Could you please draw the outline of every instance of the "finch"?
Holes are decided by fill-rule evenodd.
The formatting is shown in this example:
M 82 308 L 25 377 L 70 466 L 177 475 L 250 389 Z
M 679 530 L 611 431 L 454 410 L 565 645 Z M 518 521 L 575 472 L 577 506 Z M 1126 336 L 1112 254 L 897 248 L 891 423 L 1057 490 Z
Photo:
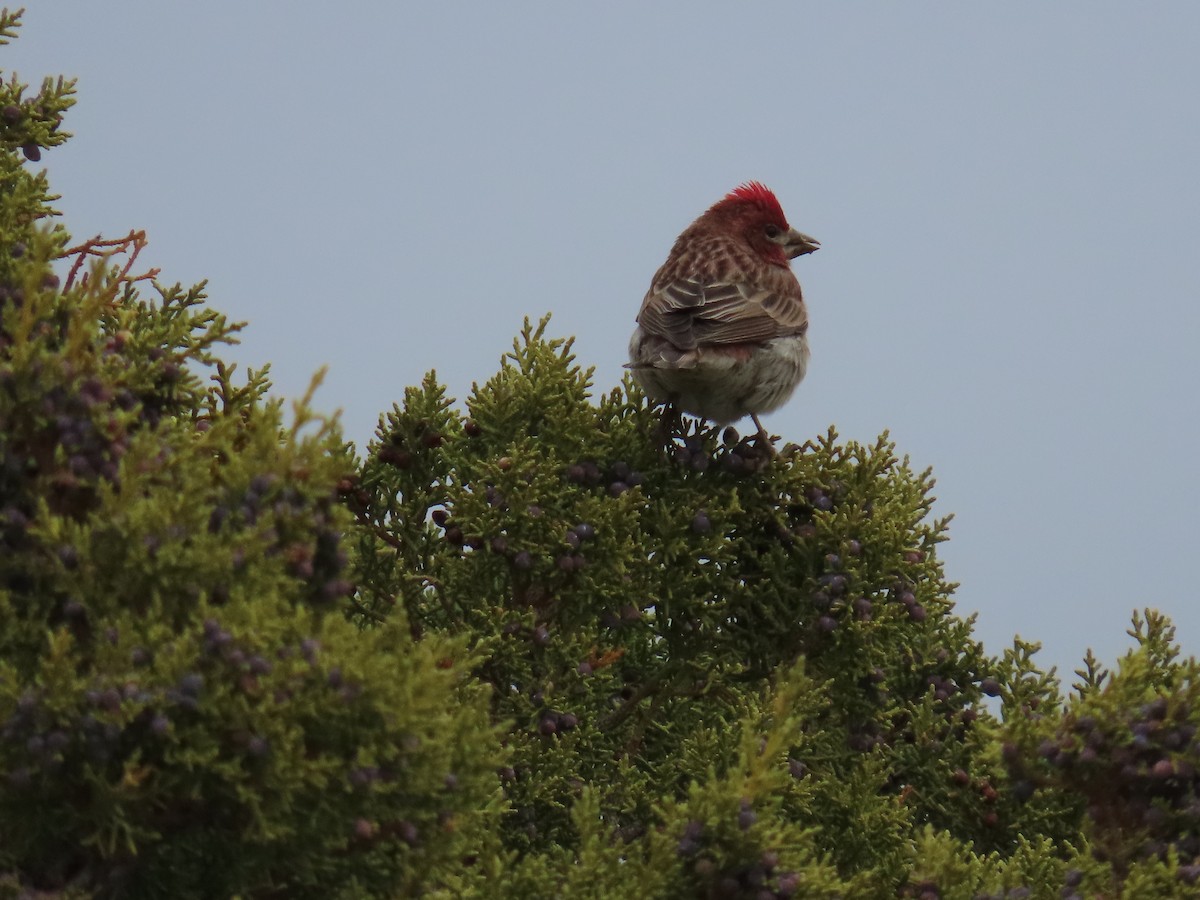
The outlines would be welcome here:
M 800 285 L 788 260 L 818 250 L 818 241 L 790 227 L 775 195 L 759 182 L 748 182 L 737 187 L 698 218 L 678 237 L 665 263 L 659 268 L 642 303 L 630 344 L 628 367 L 649 398 L 722 425 L 750 416 L 767 445 L 770 439 L 757 416 L 783 406 L 805 375 L 809 356 L 807 339 L 808 317 Z

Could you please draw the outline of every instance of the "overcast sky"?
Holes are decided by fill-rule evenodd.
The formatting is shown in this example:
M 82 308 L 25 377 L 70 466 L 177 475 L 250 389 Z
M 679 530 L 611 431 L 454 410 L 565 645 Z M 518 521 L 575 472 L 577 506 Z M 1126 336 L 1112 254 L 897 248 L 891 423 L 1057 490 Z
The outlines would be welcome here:
M 793 402 L 767 420 L 772 430 L 797 443 L 835 424 L 845 437 L 869 441 L 886 428 L 917 467 L 935 468 L 938 515 L 957 515 L 943 554 L 962 615 L 978 611 L 977 635 L 997 654 L 1018 634 L 1045 643 L 1040 661 L 1069 674 L 1089 646 L 1110 663 L 1130 644 L 1125 632 L 1132 608 L 1154 605 L 1173 617 L 1186 653 L 1200 653 L 1200 606 L 1196 598 L 1200 296 L 1200 3 L 1054 3 L 371 3 L 34 0 L 18 42 L 0 50 L 0 65 L 32 81 L 60 72 L 80 79 L 69 144 L 42 157 L 76 237 L 146 228 L 152 241 L 144 258 L 170 281 L 209 280 L 213 305 L 250 326 L 235 358 L 255 366 L 270 360 L 279 394 L 298 396 L 318 366 L 331 367 L 317 404 L 342 411 L 348 436 L 364 446 L 380 414 L 433 367 L 457 397 L 492 374 L 524 317 L 554 312 L 553 332 L 571 336 L 602 391 L 619 381 L 630 328 L 651 276 L 684 226 L 741 180 L 761 179 L 776 191 L 792 224 L 822 241 L 822 250 L 796 262 L 810 308 L 812 365 Z

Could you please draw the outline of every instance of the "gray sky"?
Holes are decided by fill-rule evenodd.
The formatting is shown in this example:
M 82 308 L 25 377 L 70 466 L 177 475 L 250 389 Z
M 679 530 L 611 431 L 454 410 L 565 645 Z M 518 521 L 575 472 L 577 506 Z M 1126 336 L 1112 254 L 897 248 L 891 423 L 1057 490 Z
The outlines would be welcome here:
M 1150 604 L 1173 616 L 1186 653 L 1200 647 L 1200 609 L 1194 597 L 1200 314 L 1196 241 L 1200 230 L 1200 4 L 1032 3 L 393 3 L 209 2 L 34 0 L 21 39 L 0 51 L 0 65 L 32 81 L 61 73 L 80 77 L 79 103 L 67 120 L 75 140 L 43 158 L 76 237 L 146 228 L 152 241 L 144 259 L 172 282 L 208 278 L 214 306 L 251 324 L 235 357 L 253 366 L 271 360 L 278 393 L 297 396 L 320 365 L 331 366 L 318 405 L 343 410 L 348 435 L 363 447 L 379 416 L 431 367 L 460 399 L 473 381 L 489 378 L 524 317 L 554 312 L 553 332 L 573 335 L 601 390 L 618 382 L 630 328 L 649 279 L 684 226 L 738 182 L 759 178 L 776 191 L 793 225 L 823 241 L 821 251 L 796 262 L 810 308 L 813 363 L 793 402 L 767 420 L 772 430 L 797 443 L 835 423 L 844 436 L 867 441 L 886 428 L 917 467 L 935 467 L 939 514 L 957 514 L 944 555 L 962 614 L 979 611 L 978 636 L 996 653 L 1016 634 L 1045 643 L 1040 662 L 1069 673 L 1089 646 L 1110 663 L 1125 649 L 1129 611 Z

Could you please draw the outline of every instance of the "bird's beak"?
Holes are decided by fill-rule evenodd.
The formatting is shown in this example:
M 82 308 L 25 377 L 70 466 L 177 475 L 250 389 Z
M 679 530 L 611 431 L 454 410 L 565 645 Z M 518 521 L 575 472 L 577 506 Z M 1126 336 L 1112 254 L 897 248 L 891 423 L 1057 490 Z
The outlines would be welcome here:
M 793 258 L 813 252 L 821 247 L 817 240 L 792 228 L 784 237 L 783 243 L 785 252 L 788 258 Z

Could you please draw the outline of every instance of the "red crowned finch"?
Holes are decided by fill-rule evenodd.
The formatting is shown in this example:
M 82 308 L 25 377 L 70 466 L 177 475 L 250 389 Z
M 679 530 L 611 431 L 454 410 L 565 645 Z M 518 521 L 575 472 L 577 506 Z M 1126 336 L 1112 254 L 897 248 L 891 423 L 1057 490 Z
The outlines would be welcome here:
M 790 227 L 775 195 L 759 182 L 748 182 L 736 188 L 697 219 L 678 237 L 665 263 L 659 268 L 643 301 L 629 347 L 630 365 L 634 377 L 651 399 L 723 425 L 750 415 L 764 441 L 770 442 L 757 414 L 773 411 L 786 402 L 805 375 L 809 352 L 806 336 L 808 319 L 800 285 L 790 268 L 789 259 L 818 250 L 819 242 Z

